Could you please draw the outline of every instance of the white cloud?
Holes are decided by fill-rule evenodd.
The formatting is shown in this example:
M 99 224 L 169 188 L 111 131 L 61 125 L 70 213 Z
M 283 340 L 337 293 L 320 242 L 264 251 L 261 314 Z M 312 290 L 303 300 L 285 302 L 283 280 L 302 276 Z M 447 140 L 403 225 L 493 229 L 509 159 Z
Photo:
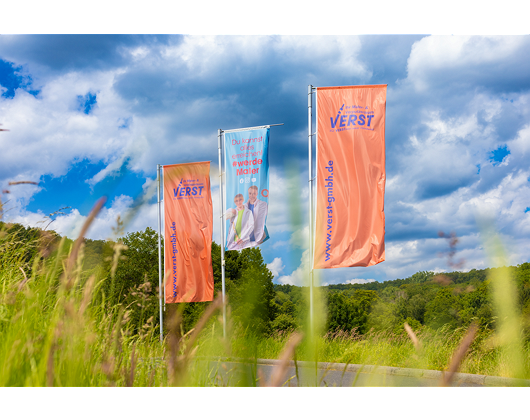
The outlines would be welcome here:
M 248 66 L 259 66 L 271 56 L 277 57 L 279 66 L 295 66 L 301 69 L 305 67 L 307 72 L 325 72 L 333 71 L 345 75 L 369 78 L 371 73 L 363 62 L 357 58 L 361 48 L 361 43 L 358 37 L 312 36 L 185 36 L 182 43 L 165 47 L 161 53 L 165 63 L 179 67 L 183 64 L 188 72 L 187 77 L 194 79 L 208 78 L 230 70 L 234 67 L 241 68 Z M 284 81 L 283 86 L 290 86 L 289 82 Z
M 524 156 L 528 159 L 528 152 L 530 152 L 530 125 L 528 124 L 519 131 L 515 139 L 507 143 L 510 150 L 513 154 L 521 157 Z
M 276 277 L 282 272 L 285 267 L 280 257 L 276 257 L 271 263 L 267 264 L 267 268 L 270 270 L 274 277 Z
M 300 286 L 308 284 L 309 278 L 309 251 L 305 250 L 302 255 L 301 262 L 300 266 L 289 275 L 280 276 L 277 280 L 279 284 L 288 284 Z
M 363 78 L 371 78 L 371 73 L 365 64 L 357 58 L 362 46 L 359 38 L 355 36 L 346 37 L 322 36 L 284 36 L 272 44 L 274 49 L 279 56 L 285 57 L 286 61 L 294 63 L 298 66 L 305 62 L 313 68 L 321 69 L 326 66 L 330 70 L 342 73 L 351 77 L 355 76 Z
M 118 119 L 127 115 L 127 105 L 111 91 L 115 72 L 97 72 L 89 74 L 70 73 L 59 77 L 44 85 L 37 98 L 20 89 L 16 90 L 15 98 L 10 99 L 0 98 L 0 112 L 5 123 L 9 125 L 10 131 L 0 138 L 0 147 L 3 151 L 0 157 L 0 179 L 4 179 L 11 174 L 39 179 L 42 174 L 49 174 L 59 176 L 66 174 L 71 162 L 87 159 L 93 162 L 111 161 L 120 155 L 130 141 L 128 134 L 118 129 Z M 83 96 L 90 91 L 97 94 L 97 108 L 87 115 L 78 110 L 77 95 Z
M 62 236 L 66 236 L 72 239 L 77 238 L 88 216 L 81 215 L 78 209 L 72 209 L 69 213 L 55 217 L 54 221 L 50 223 L 50 219 L 40 212 L 35 213 L 21 210 L 19 214 L 10 214 L 9 221 L 29 226 L 43 227 L 48 226 L 48 230 L 54 230 Z M 116 239 L 112 228 L 117 228 L 117 219 L 119 215 L 122 220 L 128 221 L 127 216 L 132 209 L 133 201 L 132 197 L 122 195 L 115 198 L 109 208 L 104 207 L 93 221 L 87 233 L 87 237 L 94 239 Z M 124 227 L 124 233 L 139 231 L 144 230 L 148 226 L 157 231 L 157 203 L 140 205 L 136 210 L 134 217 Z
M 428 36 L 414 43 L 408 61 L 408 79 L 418 91 L 425 91 L 436 77 L 443 72 L 447 75 L 453 75 L 455 79 L 476 76 L 478 67 L 486 68 L 492 65 L 501 65 L 497 67 L 504 68 L 503 63 L 509 67 L 510 63 L 523 49 L 528 47 L 529 37 L 521 36 L 488 36 L 484 37 L 474 36 Z M 493 72 L 497 72 L 498 68 L 493 68 Z M 479 73 L 479 77 L 485 76 Z
M 182 44 L 166 47 L 162 52 L 162 57 L 169 62 L 182 63 L 186 66 L 190 76 L 195 77 L 202 77 L 206 75 L 210 72 L 214 72 L 218 63 L 222 61 L 226 53 L 227 46 L 225 42 L 221 42 L 221 38 L 213 36 L 185 36 Z M 244 49 L 245 45 L 241 45 L 248 37 L 240 37 L 240 45 Z M 254 47 L 258 47 L 256 41 L 259 43 L 261 39 L 253 37 Z M 250 48 L 249 52 L 252 52 L 259 48 Z M 230 37 L 229 40 L 234 38 Z
M 351 279 L 345 281 L 345 284 L 363 284 L 370 283 L 376 281 L 375 279 Z

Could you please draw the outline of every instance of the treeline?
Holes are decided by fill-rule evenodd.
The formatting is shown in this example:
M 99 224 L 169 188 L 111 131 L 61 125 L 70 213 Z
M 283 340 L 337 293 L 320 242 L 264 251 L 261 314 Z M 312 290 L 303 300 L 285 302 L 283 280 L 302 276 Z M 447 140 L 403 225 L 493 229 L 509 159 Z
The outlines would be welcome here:
M 154 325 L 159 325 L 159 312 L 158 233 L 149 227 L 142 231 L 127 234 L 115 241 L 85 239 L 78 258 L 82 284 L 94 275 L 97 285 L 94 304 L 107 307 L 110 313 L 118 313 L 117 308 L 121 310 L 121 316 L 126 317 L 130 325 L 135 326 L 135 333 L 141 334 Z M 229 300 L 234 327 L 260 334 L 271 332 L 275 315 L 273 277 L 265 264 L 258 247 L 241 251 L 229 251 L 225 253 L 225 265 L 226 289 Z M 0 258 L 0 271 L 23 269 L 29 278 L 37 260 L 42 260 L 57 253 L 60 243 L 67 254 L 75 242 L 52 231 L 0 222 L 0 253 L 3 247 L 11 247 L 20 250 L 20 254 L 16 261 L 4 261 Z M 200 302 L 183 304 L 166 304 L 165 323 L 177 309 L 182 312 L 184 333 L 189 331 L 195 324 L 209 303 Z M 212 242 L 212 259 L 215 295 L 221 293 L 221 273 L 220 248 L 218 244 Z
M 328 331 L 348 331 L 355 329 L 360 333 L 365 333 L 369 330 L 403 332 L 403 326 L 406 321 L 414 330 L 425 326 L 436 330 L 444 326 L 451 328 L 467 326 L 474 321 L 483 328 L 494 329 L 496 318 L 493 309 L 490 280 L 497 267 L 479 270 L 474 269 L 468 272 L 454 272 L 439 274 L 432 272 L 419 272 L 406 279 L 360 284 L 336 284 L 322 287 L 328 313 L 326 327 Z M 518 300 L 518 310 L 522 315 L 525 336 L 530 339 L 530 263 L 509 267 L 517 286 Z M 288 306 L 290 302 L 296 305 L 299 301 L 304 288 L 290 285 L 275 285 L 277 303 Z M 294 323 L 302 320 L 294 318 Z
M 372 330 L 402 333 L 405 321 L 414 329 L 423 327 L 437 329 L 443 326 L 454 328 L 468 325 L 474 321 L 487 329 L 495 329 L 495 319 L 491 298 L 490 277 L 496 268 L 438 274 L 422 271 L 404 279 L 362 284 L 336 284 L 320 288 L 327 314 L 325 329 L 330 332 L 355 330 L 362 334 Z M 158 234 L 152 229 L 147 227 L 144 231 L 127 234 L 115 241 L 85 239 L 80 260 L 81 277 L 86 280 L 93 275 L 99 283 L 94 303 L 112 308 L 121 308 L 122 315 L 131 320 L 138 334 L 159 323 L 158 264 Z M 265 265 L 259 247 L 225 253 L 226 290 L 229 299 L 231 328 L 239 328 L 246 333 L 267 334 L 299 328 L 307 322 L 308 288 L 286 285 L 274 285 L 272 275 Z M 53 232 L 0 222 L 0 247 L 20 247 L 18 264 L 30 278 L 35 260 L 52 256 L 62 240 L 67 250 L 74 242 Z M 526 336 L 530 334 L 530 262 L 510 268 L 518 290 L 518 305 L 523 317 Z M 184 331 L 189 331 L 195 324 L 209 303 L 167 304 L 166 320 L 177 310 L 182 312 Z M 215 295 L 221 293 L 220 245 L 212 243 L 212 256 Z

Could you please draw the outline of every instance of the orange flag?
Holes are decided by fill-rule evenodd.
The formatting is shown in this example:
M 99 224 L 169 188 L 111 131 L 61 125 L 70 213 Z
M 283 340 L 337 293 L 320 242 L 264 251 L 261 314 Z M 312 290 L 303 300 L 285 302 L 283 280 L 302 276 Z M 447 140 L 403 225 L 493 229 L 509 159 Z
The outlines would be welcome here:
M 209 176 L 210 162 L 192 163 L 163 166 L 164 210 L 164 225 L 165 237 L 164 241 L 166 290 L 165 303 L 213 301 L 214 282 L 211 255 L 211 249 L 213 228 L 212 217 L 213 212 Z
M 386 85 L 317 88 L 317 187 L 314 262 L 314 268 L 331 268 L 375 265 L 385 260 L 384 235 L 385 231 L 384 198 L 386 176 L 385 167 L 385 131 Z

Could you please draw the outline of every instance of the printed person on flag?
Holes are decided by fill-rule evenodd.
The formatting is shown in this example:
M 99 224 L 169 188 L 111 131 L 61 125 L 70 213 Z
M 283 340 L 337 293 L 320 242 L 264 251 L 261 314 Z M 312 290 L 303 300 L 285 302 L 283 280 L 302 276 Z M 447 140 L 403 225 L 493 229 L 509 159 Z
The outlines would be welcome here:
M 266 220 L 268 212 L 269 189 L 268 174 L 268 151 L 269 127 L 246 130 L 239 130 L 235 132 L 225 132 L 224 139 L 226 166 L 226 208 L 226 212 L 224 217 L 226 229 L 225 250 L 241 249 L 258 246 L 270 238 L 266 226 Z M 241 209 L 229 209 L 231 197 L 236 197 L 236 201 L 242 198 L 241 206 L 245 211 L 241 213 Z M 250 230 L 246 236 L 246 229 Z M 240 224 L 241 230 L 237 231 Z
M 244 204 L 244 198 L 242 194 L 237 194 L 234 199 L 235 209 L 227 209 L 226 218 L 230 219 L 230 228 L 228 236 L 228 250 L 237 250 L 252 246 L 250 237 L 254 232 L 254 219 L 251 212 Z
M 254 223 L 254 227 L 253 231 L 250 235 L 250 241 L 260 245 L 268 236 L 265 225 L 265 221 L 268 211 L 268 204 L 261 200 L 257 199 L 258 193 L 258 188 L 255 184 L 249 187 L 248 192 L 249 200 L 245 203 L 245 207 L 252 212 Z

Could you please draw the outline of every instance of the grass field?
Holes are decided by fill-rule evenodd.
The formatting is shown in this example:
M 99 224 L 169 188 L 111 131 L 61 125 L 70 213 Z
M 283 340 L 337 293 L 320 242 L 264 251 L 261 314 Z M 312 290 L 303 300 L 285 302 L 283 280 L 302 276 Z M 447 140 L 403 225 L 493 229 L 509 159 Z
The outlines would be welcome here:
M 364 335 L 342 332 L 327 335 L 302 331 L 297 346 L 289 333 L 258 337 L 237 329 L 229 322 L 227 338 L 223 338 L 220 316 L 221 302 L 216 299 L 193 330 L 184 335 L 181 327 L 182 313 L 178 312 L 166 323 L 167 334 L 163 343 L 159 342 L 159 327 L 149 320 L 139 329 L 134 329 L 128 316 L 127 308 L 109 305 L 101 291 L 102 282 L 112 280 L 82 273 L 83 248 L 79 240 L 67 247 L 64 238 L 52 254 L 46 246 L 46 236 L 36 239 L 34 243 L 21 243 L 13 240 L 3 230 L 0 245 L 0 386 L 222 386 L 215 372 L 210 371 L 200 362 L 207 358 L 243 358 L 251 362 L 257 358 L 310 360 L 442 370 L 458 370 L 462 372 L 529 379 L 530 348 L 520 338 L 520 320 L 515 313 L 509 273 L 499 274 L 495 280 L 497 312 L 503 317 L 497 332 L 479 331 L 470 335 L 466 329 L 449 330 L 445 328 L 435 331 L 424 328 L 408 334 L 370 332 Z M 240 373 L 239 385 L 257 385 L 256 381 Z M 28 262 L 26 258 L 29 247 L 36 247 L 40 252 Z M 492 243 L 493 255 L 503 255 L 498 243 Z M 467 345 L 461 344 L 469 338 Z

